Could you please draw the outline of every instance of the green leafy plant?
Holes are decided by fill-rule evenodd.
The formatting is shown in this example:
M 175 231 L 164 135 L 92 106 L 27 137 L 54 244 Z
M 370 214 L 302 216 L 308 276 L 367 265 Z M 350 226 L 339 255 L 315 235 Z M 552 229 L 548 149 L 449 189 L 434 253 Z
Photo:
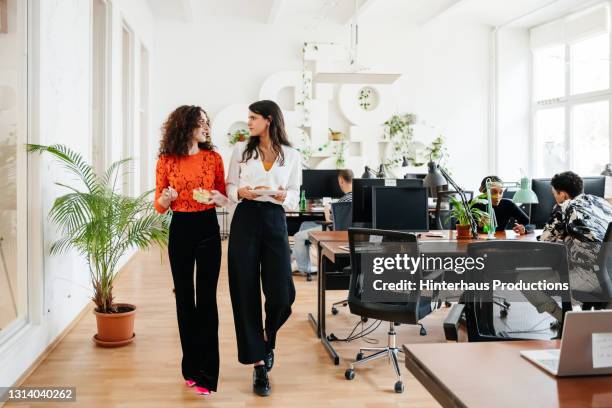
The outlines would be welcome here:
M 479 202 L 479 198 L 475 198 L 468 202 L 467 208 L 463 202 L 456 198 L 450 195 L 449 200 L 451 204 L 451 208 L 449 218 L 454 218 L 459 225 L 463 226 L 470 225 L 469 213 L 471 213 L 477 223 L 479 223 L 482 218 L 487 216 L 487 213 L 473 206 Z
M 159 215 L 148 198 L 152 191 L 148 191 L 135 198 L 119 194 L 115 190 L 121 170 L 126 170 L 132 159 L 125 159 L 114 162 L 103 174 L 96 174 L 93 166 L 85 162 L 81 155 L 61 144 L 50 146 L 27 144 L 27 152 L 49 153 L 66 170 L 82 184 L 79 188 L 61 183 L 54 183 L 69 190 L 67 194 L 59 197 L 55 200 L 49 214 L 51 221 L 57 225 L 64 236 L 53 243 L 50 249 L 51 254 L 58 254 L 73 249 L 86 258 L 93 288 L 92 299 L 96 306 L 98 312 L 116 314 L 117 310 L 113 303 L 113 284 L 118 263 L 121 257 L 131 248 L 146 249 L 153 243 L 163 246 L 167 245 L 169 221 L 169 215 Z
M 241 128 L 236 130 L 232 133 L 228 133 L 230 145 L 234 145 L 238 142 L 244 141 L 249 138 L 250 134 L 250 132 L 246 129 Z
M 416 115 L 409 113 L 401 115 L 394 115 L 384 123 L 389 142 L 391 143 L 392 150 L 390 156 L 383 164 L 388 169 L 398 166 L 405 160 L 410 164 L 417 167 L 425 164 L 418 160 L 416 152 L 413 131 L 413 126 L 416 121 Z
M 372 93 L 372 89 L 368 88 L 362 88 L 359 92 L 358 98 L 359 102 L 359 106 L 366 111 L 368 111 L 372 104 L 371 99 Z
M 427 157 L 432 161 L 436 162 L 443 158 L 447 156 L 447 150 L 444 144 L 445 140 L 443 136 L 440 135 L 434 139 L 429 147 L 427 147 L 426 152 Z

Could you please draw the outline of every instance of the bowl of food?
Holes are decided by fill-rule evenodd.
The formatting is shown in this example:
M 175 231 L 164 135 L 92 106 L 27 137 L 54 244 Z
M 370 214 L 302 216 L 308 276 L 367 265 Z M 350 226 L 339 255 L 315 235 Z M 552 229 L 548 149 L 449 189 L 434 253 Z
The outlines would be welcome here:
M 194 200 L 202 204 L 211 204 L 211 192 L 206 189 L 198 188 L 193 190 L 193 196 Z
M 262 186 L 257 186 L 252 190 L 253 194 L 258 195 L 266 195 L 273 196 L 279 194 L 280 192 L 279 190 L 275 190 L 273 189 L 269 186 L 261 185 Z

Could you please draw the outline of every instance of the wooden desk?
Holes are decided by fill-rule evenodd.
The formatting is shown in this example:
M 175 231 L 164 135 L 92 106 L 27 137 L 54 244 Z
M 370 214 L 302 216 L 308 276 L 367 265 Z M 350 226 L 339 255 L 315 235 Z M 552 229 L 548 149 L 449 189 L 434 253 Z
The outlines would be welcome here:
M 322 315 L 321 308 L 321 294 L 322 292 L 320 288 L 321 282 L 322 259 L 322 249 L 321 244 L 325 242 L 339 241 L 344 242 L 348 241 L 348 231 L 311 231 L 309 234 L 309 242 L 316 247 L 318 260 L 317 265 L 318 265 L 317 294 L 317 315 L 316 320 L 312 313 L 308 313 L 308 318 L 314 329 L 317 337 L 320 337 L 320 316 Z M 307 275 L 307 280 L 310 280 L 310 275 Z
M 339 356 L 329 341 L 326 332 L 326 299 L 327 281 L 326 277 L 328 263 L 335 264 L 341 261 L 346 263 L 350 257 L 350 252 L 342 248 L 348 246 L 348 231 L 318 231 L 309 233 L 311 242 L 317 244 L 318 253 L 317 300 L 317 315 L 316 319 L 309 313 L 309 319 L 317 332 L 318 336 L 335 365 L 339 365 Z M 418 238 L 420 252 L 424 253 L 455 256 L 465 254 L 469 243 L 486 241 L 487 234 L 480 234 L 479 239 L 456 239 L 456 231 L 434 231 L 445 235 L 441 238 L 437 237 L 428 237 L 426 233 L 422 233 Z M 528 241 L 535 241 L 542 231 L 537 229 L 534 233 L 517 236 L 515 240 Z M 505 232 L 496 232 L 496 238 L 503 241 L 506 237 Z
M 507 342 L 457 343 L 404 345 L 405 364 L 408 369 L 443 407 L 499 408 L 532 407 L 562 408 L 593 407 L 612 407 L 612 376 L 570 377 L 557 379 L 520 356 L 520 350 L 559 348 L 559 341 L 513 341 Z

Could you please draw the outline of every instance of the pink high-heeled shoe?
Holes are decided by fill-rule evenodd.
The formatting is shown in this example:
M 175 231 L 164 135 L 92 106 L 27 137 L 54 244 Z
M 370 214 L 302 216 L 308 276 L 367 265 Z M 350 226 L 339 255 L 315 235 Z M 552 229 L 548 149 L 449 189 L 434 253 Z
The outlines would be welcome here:
M 195 386 L 195 390 L 197 394 L 202 395 L 210 395 L 210 391 L 206 388 L 201 386 Z

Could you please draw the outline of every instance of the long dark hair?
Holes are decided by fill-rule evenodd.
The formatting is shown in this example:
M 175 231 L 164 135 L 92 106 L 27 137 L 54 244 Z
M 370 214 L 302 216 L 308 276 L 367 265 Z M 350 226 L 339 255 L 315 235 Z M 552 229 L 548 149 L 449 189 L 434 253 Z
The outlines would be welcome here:
M 260 115 L 270 120 L 269 130 L 269 134 L 271 141 L 273 150 L 280 158 L 279 162 L 280 166 L 284 166 L 284 155 L 282 150 L 282 146 L 291 146 L 286 133 L 284 119 L 281 109 L 274 101 L 268 100 L 261 100 L 250 105 L 248 109 L 252 112 Z M 252 158 L 259 159 L 258 147 L 260 142 L 260 137 L 250 137 L 242 156 L 242 163 L 246 162 Z
M 160 144 L 159 155 L 170 155 L 183 156 L 188 155 L 190 146 L 193 139 L 193 131 L 201 125 L 200 121 L 202 112 L 209 122 L 209 117 L 205 110 L 198 106 L 192 105 L 183 105 L 174 110 L 168 117 L 162 128 L 162 137 Z M 213 150 L 214 146 L 209 139 L 203 143 L 198 143 L 200 150 Z

